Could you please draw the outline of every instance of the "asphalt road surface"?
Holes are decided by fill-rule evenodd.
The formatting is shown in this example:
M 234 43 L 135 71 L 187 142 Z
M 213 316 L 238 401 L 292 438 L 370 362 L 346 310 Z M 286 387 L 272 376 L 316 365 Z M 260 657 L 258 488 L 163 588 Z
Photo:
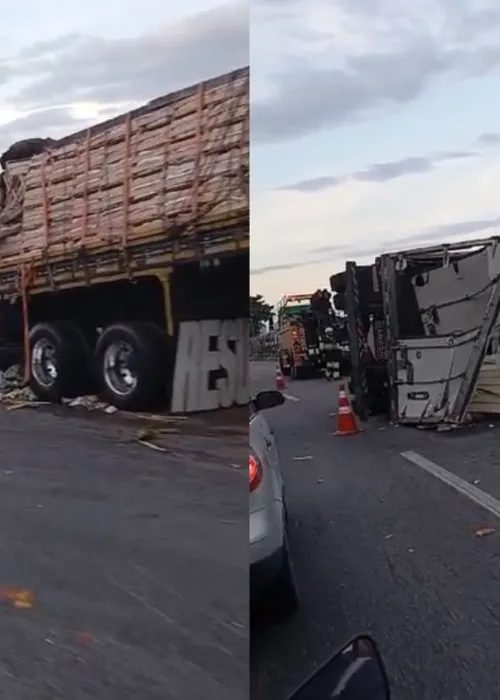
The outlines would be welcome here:
M 284 393 L 289 397 L 285 405 L 268 412 L 269 421 L 274 430 L 282 459 L 291 524 L 290 539 L 303 605 L 297 617 L 278 624 L 260 620 L 251 627 L 251 687 L 253 700 L 284 700 L 295 687 L 348 638 L 359 632 L 371 632 L 378 642 L 387 667 L 396 700 L 494 700 L 500 696 L 500 521 L 493 512 L 498 501 L 491 501 L 489 510 L 484 505 L 484 493 L 500 500 L 500 428 L 494 424 L 440 434 L 390 426 L 382 421 L 372 421 L 361 435 L 340 438 L 332 436 L 335 386 L 321 380 L 291 382 Z M 252 367 L 254 389 L 274 388 L 274 365 L 256 362 Z M 460 493 L 456 484 L 481 490 L 476 503 L 470 493 Z M 417 464 L 401 455 L 409 451 L 416 455 Z
M 132 427 L 104 416 L 91 420 L 76 413 L 65 417 L 32 408 L 8 412 L 0 408 L 0 626 L 0 697 L 9 700 L 241 700 L 248 694 L 247 482 L 246 477 L 247 446 L 244 427 L 241 435 L 218 428 L 214 434 L 167 434 L 163 440 L 167 452 L 158 452 L 134 441 Z M 5 589 L 27 589 L 34 597 L 32 607 L 24 609 L 12 605 L 12 593 Z

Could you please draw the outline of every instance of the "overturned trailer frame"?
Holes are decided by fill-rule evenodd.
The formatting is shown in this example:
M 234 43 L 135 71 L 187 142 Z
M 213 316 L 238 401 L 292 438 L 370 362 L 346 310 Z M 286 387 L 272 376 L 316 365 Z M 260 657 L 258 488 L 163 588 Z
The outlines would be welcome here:
M 386 412 L 393 422 L 412 425 L 458 425 L 464 421 L 477 384 L 479 374 L 493 337 L 498 336 L 500 304 L 500 238 L 494 237 L 419 248 L 380 255 L 372 266 L 360 266 L 353 262 L 347 263 L 345 272 L 330 279 L 332 290 L 345 297 L 343 303 L 347 312 L 352 365 L 351 386 L 359 413 L 364 417 L 370 414 Z

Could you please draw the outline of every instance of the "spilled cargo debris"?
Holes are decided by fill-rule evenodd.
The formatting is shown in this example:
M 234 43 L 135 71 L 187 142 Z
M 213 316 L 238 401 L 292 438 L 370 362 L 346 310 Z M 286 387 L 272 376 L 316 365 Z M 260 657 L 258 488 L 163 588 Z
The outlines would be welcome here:
M 13 365 L 4 371 L 0 372 L 0 404 L 3 404 L 7 410 L 11 410 L 29 407 L 35 407 L 51 405 L 51 402 L 40 401 L 29 386 L 24 385 L 23 378 L 23 371 L 21 365 Z M 98 396 L 90 395 L 73 398 L 62 399 L 62 404 L 71 408 L 82 408 L 88 411 L 100 411 L 110 415 L 118 412 L 118 408 L 103 401 Z M 142 414 L 151 419 L 153 415 Z
M 33 607 L 34 603 L 34 593 L 28 589 L 6 588 L 0 588 L 0 602 L 5 602 L 9 603 L 14 607 L 20 609 L 29 609 Z

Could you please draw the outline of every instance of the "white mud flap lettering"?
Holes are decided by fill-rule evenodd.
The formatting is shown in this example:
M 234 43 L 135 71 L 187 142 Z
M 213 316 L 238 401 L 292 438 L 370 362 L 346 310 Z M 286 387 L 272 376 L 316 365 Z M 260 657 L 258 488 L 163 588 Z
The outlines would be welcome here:
M 234 405 L 245 405 L 249 399 L 249 380 L 248 363 L 249 341 L 249 319 L 236 320 L 209 320 L 186 322 L 180 324 L 176 356 L 171 405 L 171 412 L 182 413 L 213 410 Z

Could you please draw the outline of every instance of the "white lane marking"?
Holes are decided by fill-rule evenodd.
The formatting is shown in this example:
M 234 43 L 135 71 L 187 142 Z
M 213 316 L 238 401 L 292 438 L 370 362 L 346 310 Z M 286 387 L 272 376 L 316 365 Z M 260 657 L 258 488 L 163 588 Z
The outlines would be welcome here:
M 285 398 L 286 399 L 295 402 L 299 402 L 300 400 L 299 398 L 289 394 L 285 393 L 283 393 L 283 395 Z
M 481 506 L 495 516 L 500 518 L 500 501 L 487 493 L 419 454 L 412 451 L 401 452 L 401 456 L 453 488 L 458 492 L 466 496 L 477 504 Z

